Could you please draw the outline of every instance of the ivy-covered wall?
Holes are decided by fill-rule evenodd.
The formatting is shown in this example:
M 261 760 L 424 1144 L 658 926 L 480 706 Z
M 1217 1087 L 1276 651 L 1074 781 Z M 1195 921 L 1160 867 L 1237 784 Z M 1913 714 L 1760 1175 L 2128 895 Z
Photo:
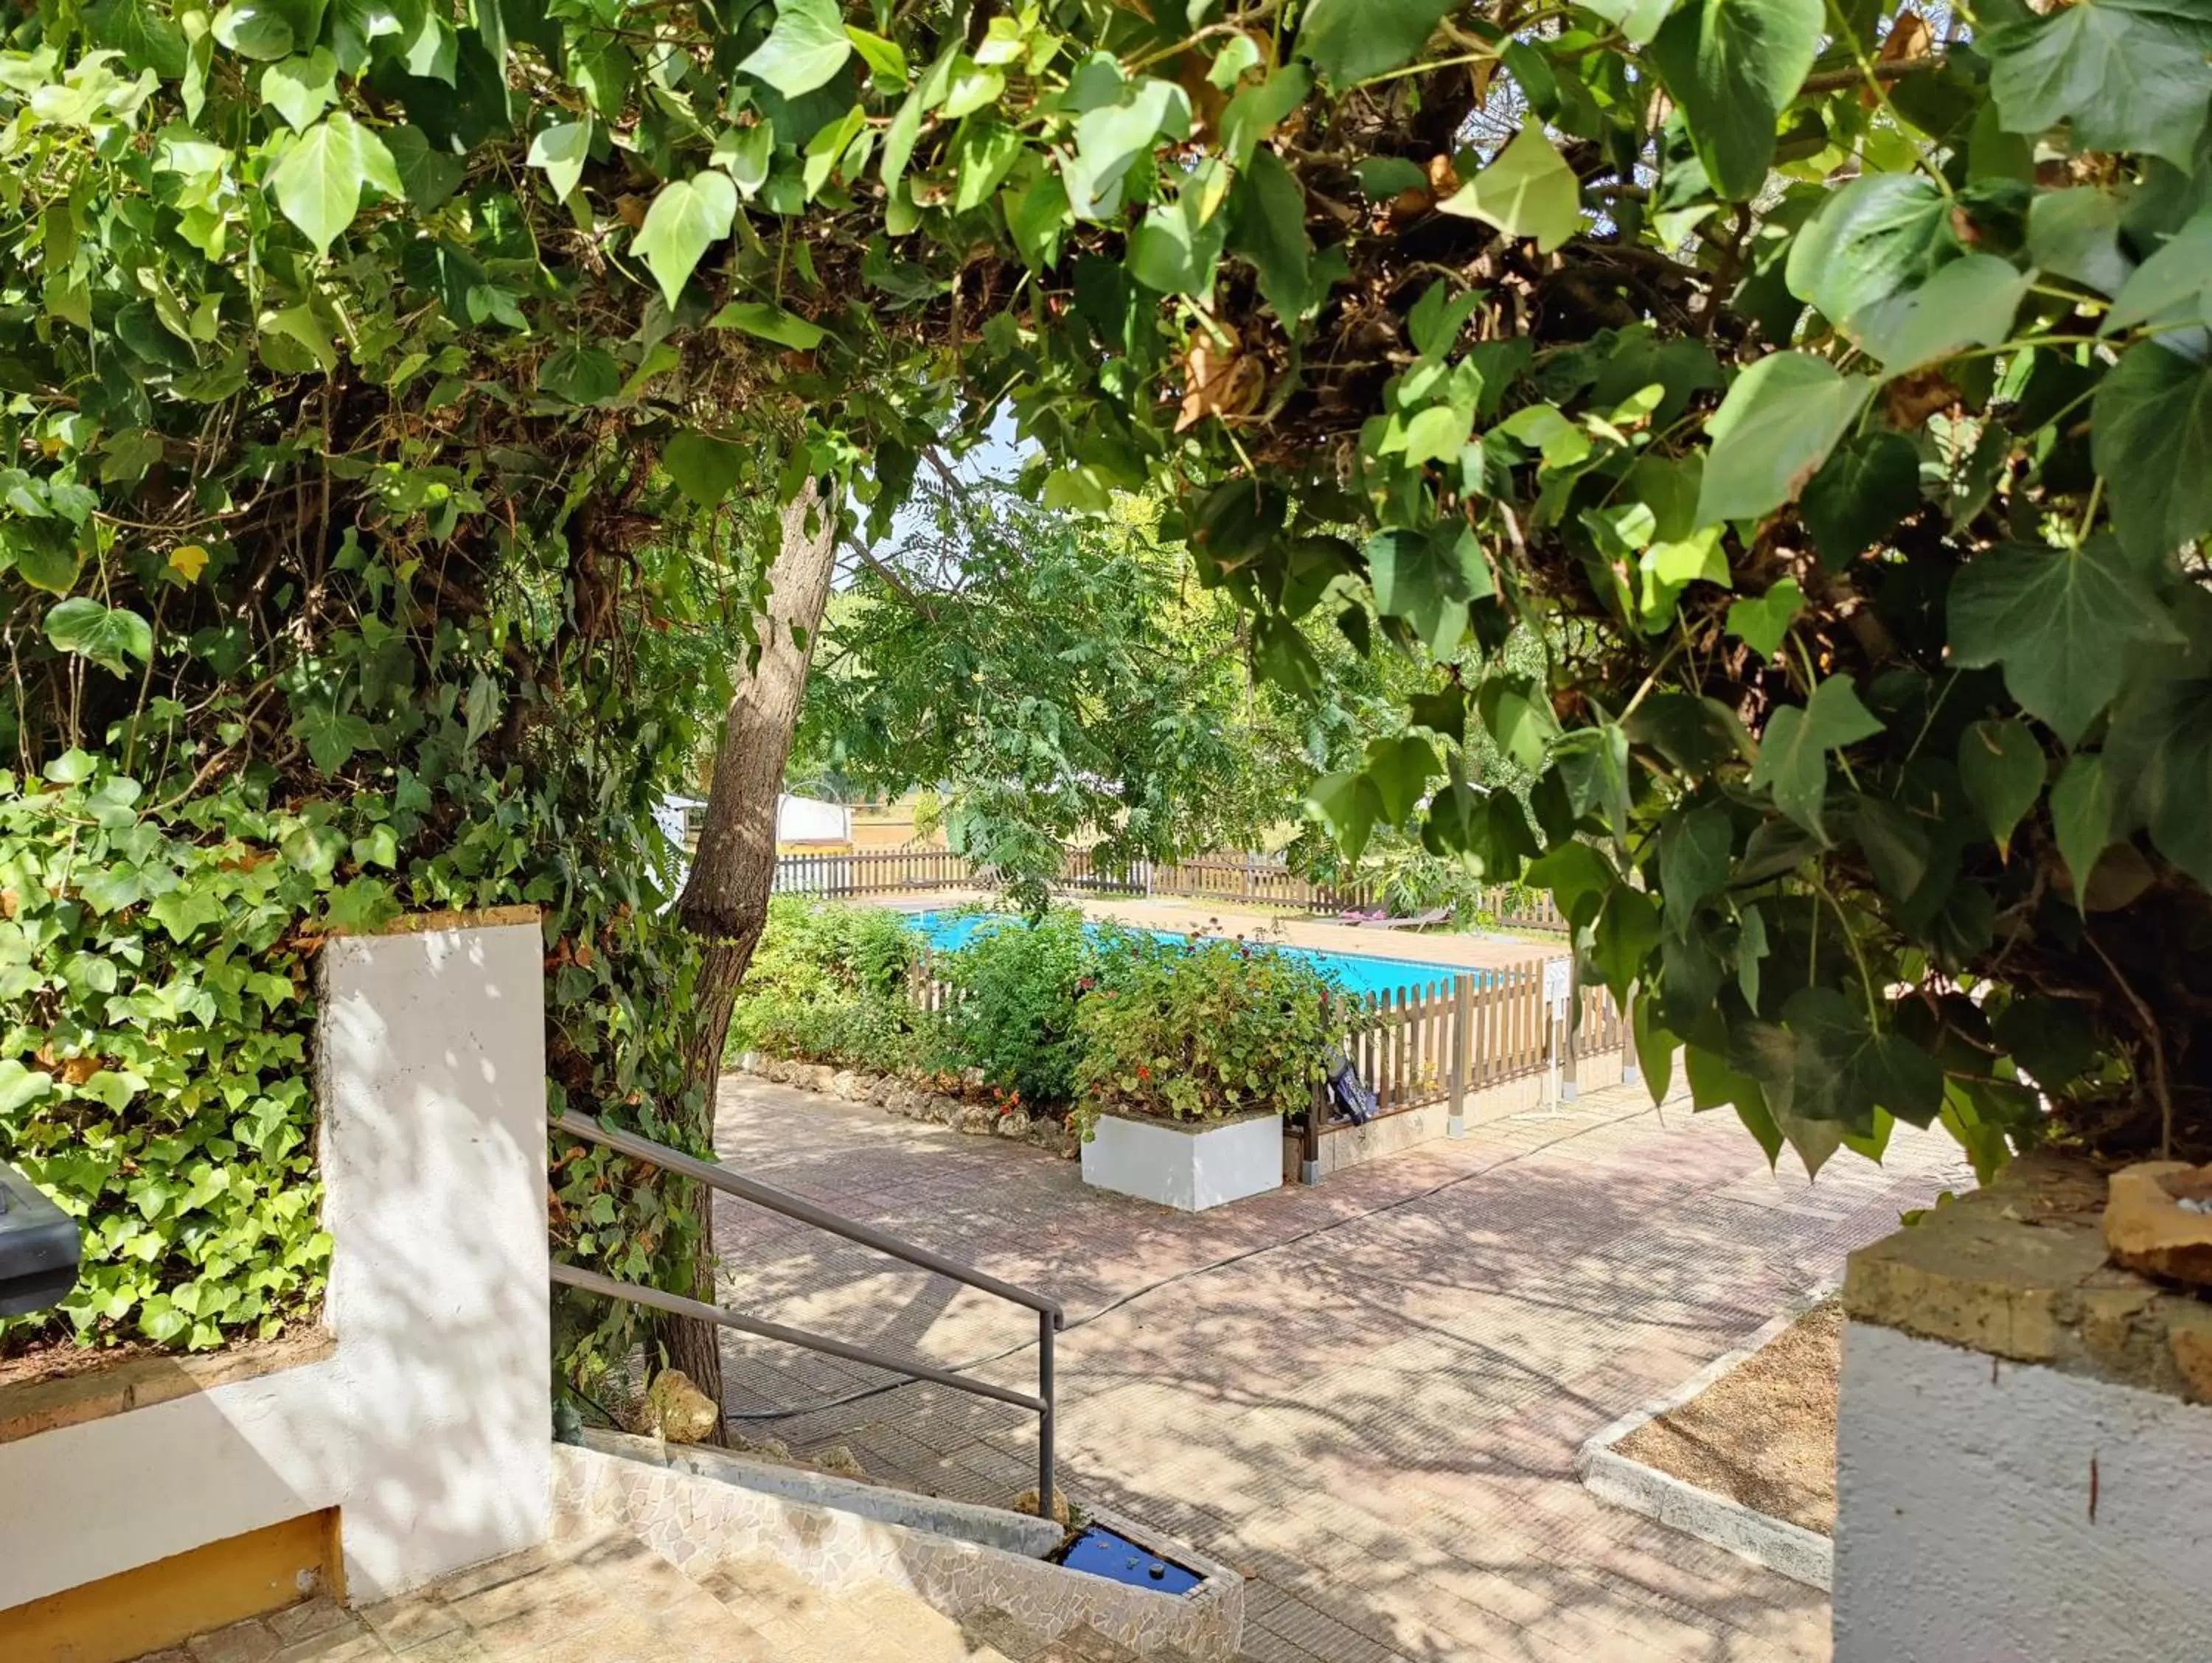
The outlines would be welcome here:
M 106 694 L 114 719 L 39 768 L 0 774 L 0 1150 L 81 1218 L 86 1265 L 76 1290 L 57 1314 L 0 1323 L 0 1353 L 52 1344 L 139 1343 L 202 1350 L 315 1316 L 331 1247 L 320 1227 L 313 1077 L 315 951 L 332 930 L 374 927 L 404 911 L 535 903 L 545 917 L 550 1108 L 572 1104 L 682 1142 L 674 1102 L 690 950 L 664 905 L 673 852 L 651 820 L 652 804 L 691 744 L 696 678 L 678 653 L 586 647 L 530 610 L 443 620 L 380 554 L 352 543 L 325 580 L 335 621 L 253 690 L 211 676 L 216 717 L 132 696 L 135 679 L 88 660 L 87 712 Z M 682 1287 L 691 1250 L 683 1207 L 601 1152 L 561 1147 L 552 1177 L 556 1242 L 625 1278 Z M 556 1314 L 563 1363 L 583 1374 L 636 1337 L 631 1308 L 578 1300 Z M 544 628 L 546 658 L 516 675 L 488 616 L 508 629 Z M 242 727 L 238 709 L 282 700 L 283 725 Z M 186 674 L 209 672 L 188 639 L 167 643 Z M 201 604 L 234 602 L 226 586 Z

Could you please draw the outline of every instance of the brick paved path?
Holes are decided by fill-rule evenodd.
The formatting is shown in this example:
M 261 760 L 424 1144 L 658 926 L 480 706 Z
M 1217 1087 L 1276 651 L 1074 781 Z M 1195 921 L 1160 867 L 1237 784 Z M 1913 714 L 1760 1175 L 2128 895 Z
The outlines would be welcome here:
M 1571 1472 L 1581 1441 L 1723 1352 L 1938 1189 L 1972 1183 L 1946 1139 L 1900 1131 L 1884 1168 L 1840 1154 L 1815 1185 L 1786 1164 L 1778 1178 L 1730 1114 L 1654 1114 L 1641 1087 L 1595 1093 L 1562 1113 L 1529 1113 L 1335 1176 L 1193 1217 L 1086 1190 L 1073 1166 L 1033 1149 L 895 1119 L 880 1111 L 732 1076 L 722 1086 L 718 1144 L 729 1164 L 1062 1299 L 1077 1329 L 1060 1342 L 1063 1488 L 1154 1522 L 1249 1575 L 1247 1655 L 1261 1663 L 1382 1663 L 1382 1660 L 1824 1659 L 1828 1602 L 1815 1592 L 1587 1496 Z M 940 1360 L 969 1361 L 1030 1339 L 1034 1319 L 1013 1308 L 725 1199 L 717 1218 L 726 1302 L 751 1313 Z M 845 1443 L 875 1478 L 1000 1505 L 1034 1482 L 1034 1421 L 1011 1408 L 911 1383 L 848 1405 L 748 1425 L 805 1452 Z M 890 1377 L 731 1335 L 727 1399 L 732 1411 L 817 1404 Z M 1024 1348 L 976 1372 L 1012 1384 L 1033 1383 L 1034 1353 Z

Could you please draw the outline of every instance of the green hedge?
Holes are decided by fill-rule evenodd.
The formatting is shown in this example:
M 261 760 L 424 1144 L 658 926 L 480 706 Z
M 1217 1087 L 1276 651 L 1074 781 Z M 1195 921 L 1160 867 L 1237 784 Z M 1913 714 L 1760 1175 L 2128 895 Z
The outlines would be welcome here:
M 992 920 L 957 950 L 929 950 L 895 911 L 784 895 L 771 902 L 769 923 L 732 1019 L 730 1047 L 896 1074 L 978 1078 L 1004 1102 L 1048 1112 L 1104 1107 L 1169 1118 L 1200 1119 L 1304 1104 L 1326 1035 L 1328 980 L 1304 961 L 1236 942 L 1163 942 L 1147 932 L 1087 926 L 1077 909 L 1056 907 L 1036 918 Z M 922 1012 L 909 994 L 908 976 L 921 969 L 953 994 L 942 1013 Z

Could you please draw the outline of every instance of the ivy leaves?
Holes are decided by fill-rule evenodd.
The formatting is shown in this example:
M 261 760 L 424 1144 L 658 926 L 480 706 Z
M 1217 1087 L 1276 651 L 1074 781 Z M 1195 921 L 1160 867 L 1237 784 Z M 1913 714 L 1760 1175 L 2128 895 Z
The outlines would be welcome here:
M 668 304 L 673 307 L 706 250 L 729 235 L 738 207 L 738 188 L 726 174 L 711 169 L 664 185 L 649 209 L 632 245 L 633 252 L 646 262 Z
M 1534 239 L 1540 254 L 1552 252 L 1580 229 L 1580 186 L 1573 173 L 1533 117 L 1486 168 L 1436 206 L 1439 212 L 1483 220 L 1510 235 Z
M 2117 695 L 2128 675 L 2131 650 L 2148 645 L 2179 645 L 2185 640 L 2111 537 L 2098 537 L 2078 548 L 2060 550 L 2012 547 L 1985 553 L 1969 564 L 1954 580 L 1948 606 L 1953 658 L 1968 669 L 2002 665 L 2007 688 L 2027 711 L 2042 719 L 2070 747 Z
M 2006 25 L 1990 36 L 1990 89 L 2007 131 L 2036 135 L 2068 122 L 2077 146 L 2088 149 L 2138 152 L 2160 157 L 2189 170 L 2212 94 L 2212 65 L 2206 61 L 2212 28 L 2202 17 L 2154 0 L 2081 0 L 2039 21 Z
M 2001 853 L 2008 855 L 2012 835 L 2021 821 L 2043 794 L 2048 766 L 2043 750 L 2025 724 L 2011 719 L 1980 720 L 1967 727 L 1960 740 L 1958 760 L 1961 780 L 1969 798 L 1981 815 Z
M 327 254 L 333 242 L 354 222 L 364 188 L 372 186 L 395 201 L 406 196 L 390 150 L 375 132 L 340 111 L 302 133 L 285 149 L 270 175 L 270 185 L 284 215 L 307 235 L 319 254 Z
M 2120 538 L 2131 552 L 2143 558 L 2161 558 L 2212 528 L 2212 470 L 2203 461 L 2212 452 L 2212 370 L 2152 340 L 2134 346 L 2098 385 L 2092 404 L 2094 458 L 2097 470 L 2112 482 L 2113 523 Z
M 1340 88 L 1398 69 L 1413 58 L 1443 18 L 1455 9 L 1459 0 L 1316 0 L 1307 8 L 1295 48 L 1328 81 Z
M 125 609 L 108 607 L 88 597 L 77 596 L 59 602 L 47 612 L 43 627 L 48 640 L 60 652 L 81 656 L 118 677 L 128 673 L 131 661 L 144 664 L 151 660 L 153 647 L 151 627 L 146 619 Z
M 1823 816 L 1828 776 L 1826 756 L 1880 733 L 1883 725 L 1863 707 L 1848 679 L 1838 677 L 1820 683 L 1804 707 L 1783 706 L 1771 712 L 1748 783 L 1754 789 L 1768 789 L 1778 809 L 1816 836 L 1826 839 Z
M 1706 427 L 1714 442 L 1706 458 L 1696 510 L 1698 524 L 1760 518 L 1796 498 L 1857 417 L 1874 385 L 1864 377 L 1845 375 L 1822 356 L 1791 350 L 1763 357 L 1739 377 Z
M 766 82 L 787 99 L 796 99 L 829 83 L 854 50 L 845 29 L 836 0 L 777 0 L 775 17 L 769 35 L 737 67 Z
M 1715 189 L 1729 200 L 1748 201 L 1765 184 L 1775 149 L 1777 122 L 1814 64 L 1825 27 L 1821 0 L 1683 0 L 1654 36 L 1646 53 L 1686 117 L 1695 151 Z

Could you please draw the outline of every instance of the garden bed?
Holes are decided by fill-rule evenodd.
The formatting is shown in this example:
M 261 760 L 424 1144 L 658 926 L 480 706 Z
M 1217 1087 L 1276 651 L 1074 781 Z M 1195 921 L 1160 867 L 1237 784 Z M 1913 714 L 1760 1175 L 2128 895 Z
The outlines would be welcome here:
M 1066 1159 L 1076 1159 L 1080 1150 L 1080 1138 L 1060 1117 L 1030 1112 L 1018 1105 L 994 1100 L 988 1089 L 943 1089 L 887 1074 L 748 1053 L 737 1059 L 738 1070 L 771 1082 L 833 1096 L 845 1101 L 874 1104 L 903 1118 L 937 1124 L 969 1135 L 993 1135 L 1044 1149 Z
M 1802 1302 L 1766 1325 L 1742 1347 L 1716 1360 L 1666 1397 L 1614 1422 L 1584 1442 L 1576 1459 L 1576 1472 L 1594 1496 L 1644 1514 L 1810 1586 L 1826 1591 L 1833 1582 L 1838 1383 L 1842 1316 L 1833 1299 Z
M 1217 1144 L 1230 1135 L 1212 1129 L 1306 1104 L 1332 1028 L 1328 981 L 1309 962 L 1235 941 L 1164 941 L 1146 932 L 1090 927 L 1079 913 L 1058 907 L 1033 920 L 1000 914 L 952 950 L 933 950 L 898 914 L 780 895 L 731 1019 L 730 1056 L 737 1066 L 768 1077 L 969 1132 L 1025 1140 L 1071 1158 L 1082 1151 L 1081 1135 L 1100 1115 L 1193 1128 Z M 1269 1186 L 1280 1181 L 1279 1130 L 1245 1142 L 1268 1144 Z M 1251 1193 L 1249 1172 L 1219 1193 Z
M 1836 1430 L 1842 1311 L 1832 1298 L 1813 1308 L 1770 1342 L 1688 1401 L 1645 1423 L 1613 1446 L 1617 1454 L 1755 1510 L 1826 1536 L 1833 1532 L 1836 1506 Z

